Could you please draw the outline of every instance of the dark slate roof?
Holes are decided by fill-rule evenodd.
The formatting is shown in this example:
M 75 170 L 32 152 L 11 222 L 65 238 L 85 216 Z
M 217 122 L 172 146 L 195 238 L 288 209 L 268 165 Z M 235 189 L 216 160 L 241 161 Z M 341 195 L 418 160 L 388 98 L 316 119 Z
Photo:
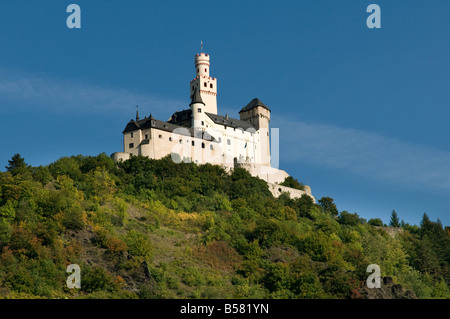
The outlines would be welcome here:
M 193 137 L 200 138 L 210 141 L 214 141 L 217 142 L 217 140 L 212 136 L 209 133 L 200 131 L 196 131 L 192 128 L 188 128 L 167 122 L 157 120 L 152 116 L 138 121 L 132 120 L 128 123 L 123 132 L 124 133 L 135 131 L 141 129 L 147 129 L 152 128 L 161 130 L 169 132 L 173 132 L 176 129 L 184 129 L 180 130 L 180 134 Z M 182 132 L 187 132 L 183 134 Z
M 169 118 L 168 123 L 174 124 L 182 126 L 186 126 L 186 125 L 190 126 L 192 117 L 192 110 L 190 109 L 185 109 L 187 110 L 177 111 Z
M 260 106 L 266 109 L 270 112 L 270 110 L 267 105 L 266 105 L 259 100 L 258 98 L 255 98 L 251 101 L 244 107 L 239 111 L 239 113 L 243 112 L 248 111 L 256 107 Z
M 201 104 L 205 105 L 205 104 L 202 100 L 198 86 L 195 86 L 193 96 L 192 94 L 190 106 L 193 104 L 197 103 L 201 103 Z
M 244 130 L 246 130 L 250 128 L 254 128 L 254 127 L 251 123 L 237 119 L 227 117 L 211 113 L 209 113 L 205 112 L 205 113 L 214 123 L 235 128 L 241 128 Z

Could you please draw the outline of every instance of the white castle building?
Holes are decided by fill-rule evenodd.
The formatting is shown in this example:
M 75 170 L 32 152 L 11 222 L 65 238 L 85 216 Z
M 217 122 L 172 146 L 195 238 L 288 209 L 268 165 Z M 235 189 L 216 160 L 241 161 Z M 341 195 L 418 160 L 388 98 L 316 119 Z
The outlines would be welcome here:
M 131 155 L 140 155 L 155 159 L 159 159 L 171 154 L 173 161 L 187 161 L 199 164 L 209 163 L 223 166 L 228 172 L 235 167 L 242 167 L 246 169 L 254 176 L 261 178 L 267 182 L 272 193 L 277 196 L 283 192 L 288 192 L 293 197 L 299 197 L 303 194 L 307 194 L 314 199 L 309 186 L 305 186 L 305 191 L 298 190 L 278 185 L 289 176 L 285 171 L 271 166 L 271 155 L 269 127 L 271 110 L 256 97 L 239 111 L 239 119 L 218 115 L 217 98 L 217 78 L 210 77 L 210 55 L 202 53 L 195 56 L 196 77 L 190 81 L 190 101 L 189 108 L 181 111 L 177 111 L 166 121 L 158 120 L 151 116 L 141 119 L 137 110 L 136 119 L 132 119 L 126 126 L 123 132 L 123 152 L 118 152 L 111 155 L 114 160 L 119 161 L 129 159 Z

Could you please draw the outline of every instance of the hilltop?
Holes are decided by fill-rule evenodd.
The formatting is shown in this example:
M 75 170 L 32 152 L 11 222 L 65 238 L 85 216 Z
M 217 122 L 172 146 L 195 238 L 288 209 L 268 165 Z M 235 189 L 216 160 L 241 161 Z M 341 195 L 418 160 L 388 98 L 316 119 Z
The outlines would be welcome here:
M 228 175 L 220 166 L 185 163 L 175 164 L 169 157 L 158 160 L 137 156 L 117 164 L 106 154 L 95 156 L 75 156 L 61 158 L 47 166 L 31 167 L 18 154 L 9 161 L 6 172 L 0 174 L 0 298 L 378 298 L 450 298 L 450 230 L 439 222 L 430 221 L 425 214 L 420 226 L 403 224 L 392 232 L 378 219 L 365 220 L 356 214 L 338 210 L 331 197 L 323 197 L 315 204 L 309 196 L 291 199 L 287 193 L 274 198 L 263 180 L 253 177 L 244 169 L 237 168 Z M 365 287 L 368 264 L 379 264 L 385 286 L 378 294 Z M 81 267 L 82 289 L 69 289 L 66 285 L 68 264 L 77 264 Z M 292 178 L 285 182 L 292 187 L 301 187 L 301 183 Z

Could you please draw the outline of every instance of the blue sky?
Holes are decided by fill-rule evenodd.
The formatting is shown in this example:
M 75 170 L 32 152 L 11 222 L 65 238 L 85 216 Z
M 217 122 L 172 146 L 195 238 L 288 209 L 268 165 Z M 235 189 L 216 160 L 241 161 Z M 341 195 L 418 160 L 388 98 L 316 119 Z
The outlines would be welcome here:
M 215 1 L 194 3 L 186 1 L 82 1 L 18 0 L 0 2 L 0 123 L 4 137 L 0 141 L 0 163 L 2 171 L 13 154 L 19 153 L 32 165 L 47 165 L 60 157 L 79 154 L 94 155 L 104 152 L 108 154 L 122 150 L 122 129 L 135 113 L 135 106 L 139 103 L 141 116 L 149 114 L 166 121 L 174 111 L 187 108 L 189 103 L 189 82 L 195 76 L 194 55 L 200 51 L 200 41 L 204 42 L 204 51 L 211 54 L 211 75 L 218 78 L 218 113 L 237 117 L 241 107 L 257 96 L 272 109 L 271 127 L 280 128 L 280 167 L 310 187 L 316 197 L 328 196 L 334 198 L 339 210 L 354 212 L 367 219 L 379 217 L 387 224 L 393 208 L 407 222 L 418 225 L 424 212 L 450 226 L 450 141 L 449 137 L 450 101 L 450 2 L 446 0 L 416 1 L 362 1 L 358 0 L 334 1 Z M 66 7 L 74 2 L 81 7 L 81 29 L 68 29 Z M 366 8 L 373 2 L 381 7 L 381 29 L 368 29 Z

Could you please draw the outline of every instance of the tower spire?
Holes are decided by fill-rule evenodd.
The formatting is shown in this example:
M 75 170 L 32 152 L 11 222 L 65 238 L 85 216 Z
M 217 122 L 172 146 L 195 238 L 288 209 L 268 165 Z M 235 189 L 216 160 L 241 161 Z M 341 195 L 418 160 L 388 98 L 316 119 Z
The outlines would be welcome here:
M 200 91 L 197 85 L 195 85 L 193 94 L 192 96 L 190 105 L 197 103 L 201 103 L 201 104 L 205 105 L 201 97 Z
M 139 121 L 140 117 L 139 116 L 138 104 L 136 107 L 137 111 L 136 109 L 136 121 Z

